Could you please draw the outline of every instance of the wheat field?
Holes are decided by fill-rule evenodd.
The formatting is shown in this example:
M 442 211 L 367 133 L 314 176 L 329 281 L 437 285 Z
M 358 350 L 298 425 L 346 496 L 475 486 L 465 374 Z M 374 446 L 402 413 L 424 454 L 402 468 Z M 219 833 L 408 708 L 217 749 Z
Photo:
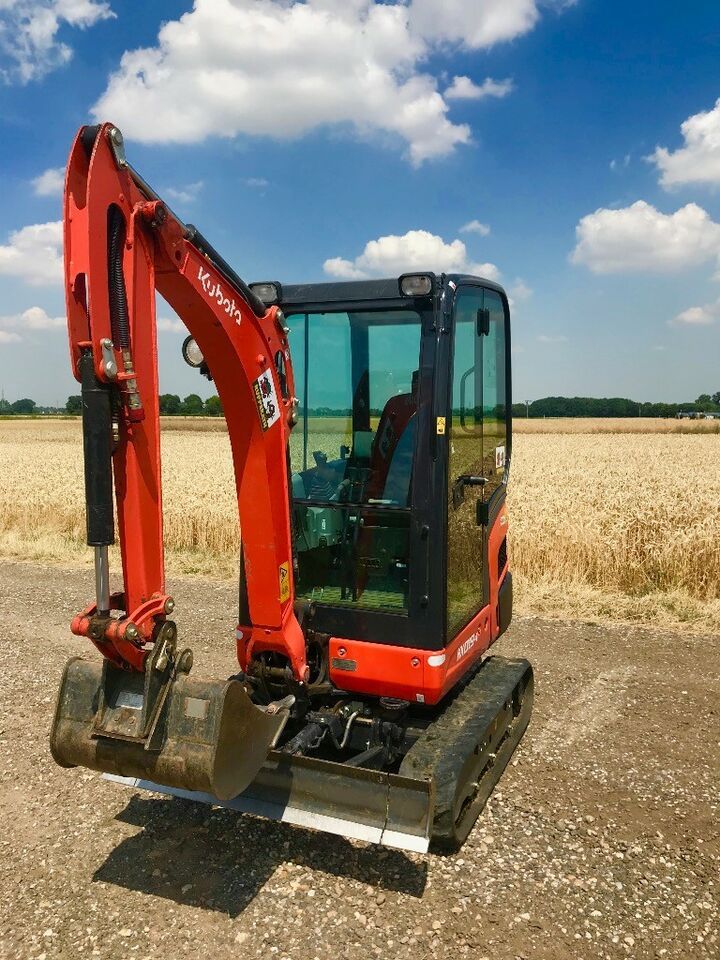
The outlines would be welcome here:
M 603 426 L 624 421 L 594 421 L 600 428 L 588 432 L 588 421 L 564 421 L 562 430 L 545 433 L 516 431 L 509 496 L 511 565 L 514 571 L 518 612 L 593 620 L 610 619 L 671 625 L 681 623 L 697 631 L 720 631 L 720 436 L 707 430 L 628 432 L 611 432 Z M 91 553 L 84 543 L 85 528 L 80 425 L 74 421 L 0 420 L 0 555 L 49 562 L 91 563 Z M 216 420 L 214 429 L 163 429 L 163 485 L 165 501 L 165 538 L 170 573 L 234 578 L 239 537 L 228 437 Z

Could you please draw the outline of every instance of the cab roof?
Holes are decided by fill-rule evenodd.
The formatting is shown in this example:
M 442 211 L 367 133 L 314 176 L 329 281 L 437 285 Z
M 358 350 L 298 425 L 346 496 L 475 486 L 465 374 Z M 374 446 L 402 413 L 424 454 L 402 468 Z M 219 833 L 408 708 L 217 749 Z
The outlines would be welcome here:
M 399 277 L 392 278 L 280 285 L 282 293 L 279 303 L 286 311 L 295 306 L 317 304 L 363 302 L 383 300 L 397 305 L 417 299 L 426 299 L 402 296 L 399 287 Z M 462 274 L 445 274 L 444 278 L 446 282 L 451 281 L 457 285 L 469 282 L 482 285 L 505 295 L 504 289 L 495 282 L 479 277 Z M 441 275 L 436 275 L 436 284 L 442 280 Z

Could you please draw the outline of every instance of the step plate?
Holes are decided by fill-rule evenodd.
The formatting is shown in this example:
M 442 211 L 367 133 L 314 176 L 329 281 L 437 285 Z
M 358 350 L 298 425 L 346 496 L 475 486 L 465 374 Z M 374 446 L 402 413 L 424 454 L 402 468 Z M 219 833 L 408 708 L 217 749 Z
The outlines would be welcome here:
M 265 764 L 249 787 L 233 799 L 223 802 L 212 794 L 169 787 L 143 779 L 104 773 L 105 778 L 118 784 L 208 804 L 388 847 L 419 853 L 427 853 L 433 814 L 433 789 L 430 782 L 306 757 L 290 757 L 272 750 Z

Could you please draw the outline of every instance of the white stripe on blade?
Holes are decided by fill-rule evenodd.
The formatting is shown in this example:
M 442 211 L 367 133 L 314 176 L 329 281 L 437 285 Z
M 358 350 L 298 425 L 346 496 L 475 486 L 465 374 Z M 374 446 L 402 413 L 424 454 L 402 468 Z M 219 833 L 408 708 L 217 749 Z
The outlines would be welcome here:
M 103 778 L 121 785 L 221 807 L 255 815 L 305 828 L 309 828 L 349 838 L 414 852 L 426 853 L 430 842 L 427 838 L 364 824 L 290 806 L 285 806 L 256 798 L 240 796 L 223 803 L 210 794 L 167 787 L 145 780 L 103 773 Z

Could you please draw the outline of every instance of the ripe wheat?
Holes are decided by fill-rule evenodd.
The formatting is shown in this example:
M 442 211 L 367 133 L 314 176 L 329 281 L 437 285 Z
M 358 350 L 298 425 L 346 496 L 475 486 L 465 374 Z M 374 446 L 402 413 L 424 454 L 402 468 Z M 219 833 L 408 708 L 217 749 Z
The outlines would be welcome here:
M 712 433 L 656 433 L 516 433 L 509 498 L 511 559 L 520 610 L 591 619 L 608 617 L 649 622 L 686 622 L 698 629 L 720 630 L 720 437 Z M 90 551 L 84 546 L 85 526 L 80 428 L 76 421 L 0 421 L 0 555 L 43 560 L 90 561 Z M 219 431 L 173 430 L 163 434 L 163 479 L 166 546 L 170 571 L 227 577 L 235 574 L 239 537 L 228 436 Z

